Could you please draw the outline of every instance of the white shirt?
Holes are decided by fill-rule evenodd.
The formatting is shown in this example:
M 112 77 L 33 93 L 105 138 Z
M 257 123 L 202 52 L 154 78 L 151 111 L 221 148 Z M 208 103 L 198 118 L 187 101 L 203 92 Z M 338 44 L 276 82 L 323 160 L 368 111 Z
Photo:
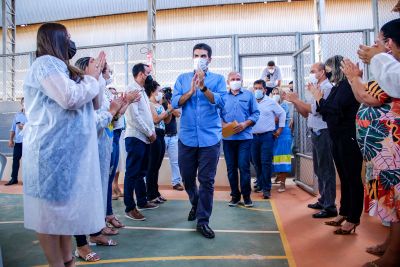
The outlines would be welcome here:
M 310 128 L 314 131 L 318 131 L 323 129 L 327 129 L 327 123 L 323 120 L 321 115 L 317 112 L 316 111 L 317 107 L 315 99 L 312 96 L 311 101 L 311 112 L 308 117 L 307 124 L 308 127 Z M 323 94 L 323 98 L 326 99 L 329 95 L 333 86 L 329 81 L 330 80 L 326 79 L 320 84 L 320 88 Z
M 275 130 L 276 126 L 275 121 L 275 117 L 279 117 L 279 127 L 285 127 L 286 112 L 284 110 L 276 101 L 266 96 L 257 104 L 260 113 L 259 119 L 252 129 L 252 133 L 263 133 Z
M 375 81 L 377 81 L 381 88 L 391 97 L 396 98 L 400 98 L 400 62 L 396 60 L 393 56 L 386 53 L 381 53 L 374 56 L 371 60 L 371 72 L 373 76 Z
M 135 137 L 139 139 L 149 145 L 149 138 L 155 131 L 153 120 L 150 108 L 149 99 L 145 92 L 144 88 L 135 81 L 127 87 L 126 92 L 138 90 L 141 92 L 141 97 L 140 101 L 130 104 L 125 114 L 126 122 L 126 128 L 125 137 Z

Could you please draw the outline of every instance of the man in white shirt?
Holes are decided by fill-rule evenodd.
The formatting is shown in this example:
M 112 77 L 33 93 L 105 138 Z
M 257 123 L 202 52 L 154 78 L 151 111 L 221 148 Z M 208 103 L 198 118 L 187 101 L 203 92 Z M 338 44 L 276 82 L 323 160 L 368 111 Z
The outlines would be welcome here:
M 309 203 L 308 208 L 320 210 L 317 214 L 313 214 L 313 218 L 325 218 L 337 216 L 337 209 L 335 204 L 336 192 L 336 172 L 333 159 L 331 152 L 331 139 L 328 131 L 326 122 L 322 120 L 322 116 L 316 111 L 316 101 L 312 96 L 308 104 L 307 103 L 299 99 L 297 94 L 293 93 L 286 93 L 286 100 L 292 102 L 297 110 L 303 117 L 308 118 L 307 123 L 308 127 L 311 131 L 311 139 L 313 146 L 313 164 L 314 172 L 318 179 L 318 185 L 320 197 L 316 203 L 310 204 Z M 326 75 L 325 66 L 322 62 L 317 62 L 311 66 L 309 82 L 319 87 L 323 93 L 323 98 L 327 99 L 333 87 Z
M 269 199 L 271 196 L 271 190 L 272 184 L 271 182 L 272 168 L 273 150 L 275 138 L 279 137 L 283 127 L 285 127 L 286 113 L 276 101 L 266 95 L 267 89 L 266 84 L 264 80 L 256 80 L 253 85 L 254 92 L 258 105 L 257 105 L 260 113 L 259 118 L 255 125 L 252 127 L 253 139 L 251 148 L 252 160 L 257 176 L 257 182 L 263 193 L 264 199 Z M 277 131 L 275 120 L 277 116 L 279 120 Z
M 263 70 L 261 77 L 261 79 L 265 81 L 266 83 L 266 95 L 269 96 L 274 87 L 278 87 L 281 85 L 282 77 L 281 71 L 279 67 L 275 65 L 275 61 L 270 61 L 267 63 L 267 67 Z
M 156 140 L 155 129 L 149 103 L 149 100 L 145 92 L 144 87 L 146 83 L 152 82 L 151 71 L 150 67 L 144 63 L 135 64 L 132 70 L 134 80 L 128 88 L 126 92 L 138 90 L 142 93 L 140 100 L 129 105 L 125 113 L 126 119 L 126 123 L 125 142 L 127 154 L 126 165 L 126 170 L 124 184 L 124 200 L 126 217 L 133 220 L 145 220 L 145 218 L 138 210 L 153 209 L 159 206 L 147 201 L 144 179 L 147 171 L 150 144 Z M 138 209 L 136 205 L 133 195 L 134 190 L 136 195 Z

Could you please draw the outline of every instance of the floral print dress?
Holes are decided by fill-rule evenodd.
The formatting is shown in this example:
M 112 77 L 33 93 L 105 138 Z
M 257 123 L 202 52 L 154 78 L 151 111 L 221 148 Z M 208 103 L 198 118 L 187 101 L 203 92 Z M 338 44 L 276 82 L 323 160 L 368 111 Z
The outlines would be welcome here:
M 367 85 L 366 89 L 369 94 L 377 98 L 383 104 L 378 107 L 370 107 L 365 105 L 361 105 L 356 117 L 357 133 L 357 139 L 363 156 L 366 163 L 366 177 L 367 203 L 366 208 L 370 215 L 376 215 L 384 222 L 399 222 L 400 218 L 400 99 L 391 98 L 383 91 L 375 81 L 371 81 Z

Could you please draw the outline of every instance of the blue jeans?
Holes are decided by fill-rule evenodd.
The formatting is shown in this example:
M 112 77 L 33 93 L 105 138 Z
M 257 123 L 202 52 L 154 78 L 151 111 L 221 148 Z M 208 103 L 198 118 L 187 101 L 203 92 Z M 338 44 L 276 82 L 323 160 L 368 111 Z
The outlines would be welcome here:
M 249 197 L 251 192 L 251 184 L 250 163 L 251 149 L 252 139 L 246 140 L 223 140 L 223 147 L 227 168 L 228 177 L 231 189 L 231 196 L 235 198 L 240 199 L 241 195 L 244 197 Z M 240 173 L 240 191 L 239 188 L 239 183 L 238 168 Z
M 178 144 L 179 148 L 178 161 L 184 185 L 192 206 L 197 208 L 196 212 L 197 224 L 200 225 L 208 224 L 212 212 L 215 176 L 220 154 L 220 141 L 215 145 L 207 147 L 191 147 L 184 145 L 180 140 Z M 197 176 L 200 185 L 198 189 L 196 182 L 196 178 Z
M 116 172 L 118 166 L 119 158 L 119 142 L 122 130 L 123 129 L 117 129 L 113 131 L 113 140 L 111 157 L 110 166 L 110 173 L 108 185 L 107 199 L 107 203 L 106 216 L 111 215 L 113 214 L 112 205 L 112 185 Z
M 251 149 L 252 159 L 256 172 L 257 178 L 257 182 L 263 192 L 270 191 L 272 186 L 271 180 L 272 170 L 273 149 L 274 145 L 274 141 L 273 132 L 267 132 L 263 134 L 253 135 L 253 139 Z
M 164 138 L 166 147 L 166 151 L 167 151 L 170 163 L 172 178 L 172 184 L 173 186 L 181 183 L 181 179 L 178 162 L 178 136 L 176 135 L 174 136 L 170 136 L 172 137 L 166 136 Z
M 143 206 L 147 203 L 146 190 L 144 179 L 147 173 L 150 145 L 145 143 L 137 138 L 133 137 L 125 137 L 125 142 L 127 154 L 126 165 L 126 169 L 124 181 L 124 203 L 126 207 L 124 212 L 129 212 L 137 207 L 133 197 L 133 193 L 135 192 L 138 206 Z

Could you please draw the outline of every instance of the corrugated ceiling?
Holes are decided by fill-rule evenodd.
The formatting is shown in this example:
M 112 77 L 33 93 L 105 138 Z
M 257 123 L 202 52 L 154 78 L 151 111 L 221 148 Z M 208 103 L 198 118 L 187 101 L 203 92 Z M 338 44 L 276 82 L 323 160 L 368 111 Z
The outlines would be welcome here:
M 16 0 L 16 25 L 27 24 L 32 24 L 52 21 L 56 21 L 73 19 L 109 15 L 147 11 L 148 0 L 35 0 Z M 161 10 L 166 9 L 170 9 L 191 7 L 217 5 L 266 2 L 286 2 L 289 0 L 202 0 L 157 0 L 157 9 Z M 3 16 L 0 12 L 0 18 Z

